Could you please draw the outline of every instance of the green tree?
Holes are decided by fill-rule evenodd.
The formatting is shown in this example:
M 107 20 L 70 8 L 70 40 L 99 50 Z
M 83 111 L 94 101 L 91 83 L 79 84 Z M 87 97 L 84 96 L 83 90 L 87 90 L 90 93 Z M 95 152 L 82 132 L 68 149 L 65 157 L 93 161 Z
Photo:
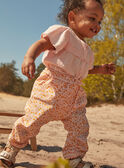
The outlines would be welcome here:
M 0 66 L 0 91 L 2 91 L 8 93 L 16 94 L 17 95 L 21 95 L 23 88 L 23 82 L 21 78 L 17 75 L 17 69 L 15 67 L 16 62 L 14 61 L 10 62 L 12 63 L 1 63 Z

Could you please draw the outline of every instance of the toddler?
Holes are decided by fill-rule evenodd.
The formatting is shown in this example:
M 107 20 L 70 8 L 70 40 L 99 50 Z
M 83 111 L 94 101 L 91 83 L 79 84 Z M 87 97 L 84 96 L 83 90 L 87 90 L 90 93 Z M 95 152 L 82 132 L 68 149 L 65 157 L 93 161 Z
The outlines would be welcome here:
M 86 38 L 91 38 L 98 34 L 101 28 L 100 26 L 104 15 L 104 11 L 103 6 L 100 0 L 63 0 L 63 5 L 59 14 L 58 15 L 59 20 L 67 26 L 59 25 L 54 25 L 50 27 L 41 35 L 41 39 L 34 43 L 28 50 L 24 58 L 22 66 L 22 73 L 30 79 L 34 77 L 35 69 L 35 59 L 44 51 L 43 59 L 43 63 L 46 67 L 36 80 L 33 87 L 31 95 L 25 107 L 25 115 L 17 120 L 10 135 L 6 146 L 0 155 L 1 164 L 5 167 L 13 167 L 15 162 L 15 158 L 20 149 L 26 146 L 30 138 L 36 136 L 43 125 L 51 121 L 63 121 L 64 127 L 68 132 L 67 138 L 62 152 L 65 159 L 69 160 L 70 167 L 75 168 L 90 168 L 94 166 L 90 163 L 84 162 L 83 158 L 88 149 L 87 139 L 89 128 L 88 122 L 86 116 L 86 110 L 85 108 L 87 101 L 86 95 L 84 90 L 81 86 L 81 80 L 85 78 L 89 74 L 113 74 L 115 70 L 114 64 L 111 63 L 99 66 L 93 66 L 94 58 L 92 50 L 84 40 Z

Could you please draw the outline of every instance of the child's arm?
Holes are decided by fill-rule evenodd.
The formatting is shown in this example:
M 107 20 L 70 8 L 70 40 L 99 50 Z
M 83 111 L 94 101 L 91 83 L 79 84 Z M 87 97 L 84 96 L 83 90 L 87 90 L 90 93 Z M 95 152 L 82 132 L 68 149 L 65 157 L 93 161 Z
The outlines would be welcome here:
M 24 55 L 24 60 L 22 64 L 22 73 L 30 79 L 34 77 L 35 69 L 35 64 L 34 62 L 35 60 L 41 53 L 42 52 L 46 50 L 55 50 L 54 46 L 51 43 L 49 39 L 50 38 L 44 37 L 46 38 L 42 38 L 34 43 L 28 50 L 25 56 Z
M 115 71 L 115 64 L 111 63 L 109 64 L 105 64 L 96 66 L 95 65 L 93 69 L 89 70 L 89 72 L 87 73 L 92 74 L 113 74 Z

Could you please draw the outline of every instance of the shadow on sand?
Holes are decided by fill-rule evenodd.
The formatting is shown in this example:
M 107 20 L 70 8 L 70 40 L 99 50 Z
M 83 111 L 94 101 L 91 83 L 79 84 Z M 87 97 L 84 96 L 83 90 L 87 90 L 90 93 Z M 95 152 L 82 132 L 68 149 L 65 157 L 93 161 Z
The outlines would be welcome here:
M 17 168 L 21 166 L 23 168 L 45 168 L 46 165 L 40 165 L 32 164 L 28 162 L 21 162 L 23 163 L 18 164 L 20 163 L 15 164 L 15 167 Z M 101 168 L 118 168 L 116 167 L 115 167 L 107 165 L 102 165 L 98 167 Z M 94 166 L 94 168 L 95 168 L 95 167 Z
M 107 165 L 101 165 L 100 168 L 118 168 L 116 167 L 115 167 Z
M 47 152 L 61 152 L 62 150 L 62 148 L 58 146 L 45 146 L 37 145 L 37 151 L 43 150 Z M 28 145 L 24 148 L 22 149 L 24 150 L 31 150 L 31 146 L 29 145 Z
M 37 151 L 43 150 L 47 152 L 58 152 L 62 151 L 62 148 L 58 146 L 43 146 L 37 145 Z M 23 168 L 23 167 L 26 168 L 43 168 L 46 166 L 44 165 L 40 165 L 34 164 L 27 162 L 20 162 L 22 163 L 17 163 L 16 162 L 15 167 L 20 167 L 21 166 Z M 111 166 L 109 165 L 100 165 L 99 168 L 118 168 L 116 167 Z M 26 147 L 21 150 L 31 150 L 31 146 L 29 145 L 26 146 Z M 5 147 L 5 143 L 1 143 L 0 145 L 3 149 Z
M 28 162 L 23 162 L 19 163 L 16 163 L 14 167 L 16 168 L 20 167 L 25 168 L 44 168 L 45 166 L 46 165 L 42 165 L 32 164 Z
M 62 148 L 58 146 L 45 146 L 37 145 L 37 152 L 41 150 L 43 150 L 47 152 L 61 152 L 62 150 Z M 32 150 L 30 145 L 28 145 L 21 150 Z M 0 145 L 3 149 L 4 148 L 6 144 L 5 143 L 1 143 Z

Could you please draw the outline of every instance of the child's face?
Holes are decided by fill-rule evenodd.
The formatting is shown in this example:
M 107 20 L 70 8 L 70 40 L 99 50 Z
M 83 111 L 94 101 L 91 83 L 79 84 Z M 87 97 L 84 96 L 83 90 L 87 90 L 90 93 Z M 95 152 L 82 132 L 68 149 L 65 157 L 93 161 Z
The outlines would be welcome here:
M 91 38 L 96 35 L 100 31 L 101 27 L 100 25 L 104 15 L 104 11 L 102 6 L 97 2 L 94 0 L 90 0 L 86 2 L 86 8 L 76 13 L 72 12 L 70 15 L 71 17 L 69 18 L 71 18 L 69 22 L 69 25 L 74 31 L 78 36 L 81 39 L 87 38 Z M 72 15 L 74 16 L 71 16 Z

